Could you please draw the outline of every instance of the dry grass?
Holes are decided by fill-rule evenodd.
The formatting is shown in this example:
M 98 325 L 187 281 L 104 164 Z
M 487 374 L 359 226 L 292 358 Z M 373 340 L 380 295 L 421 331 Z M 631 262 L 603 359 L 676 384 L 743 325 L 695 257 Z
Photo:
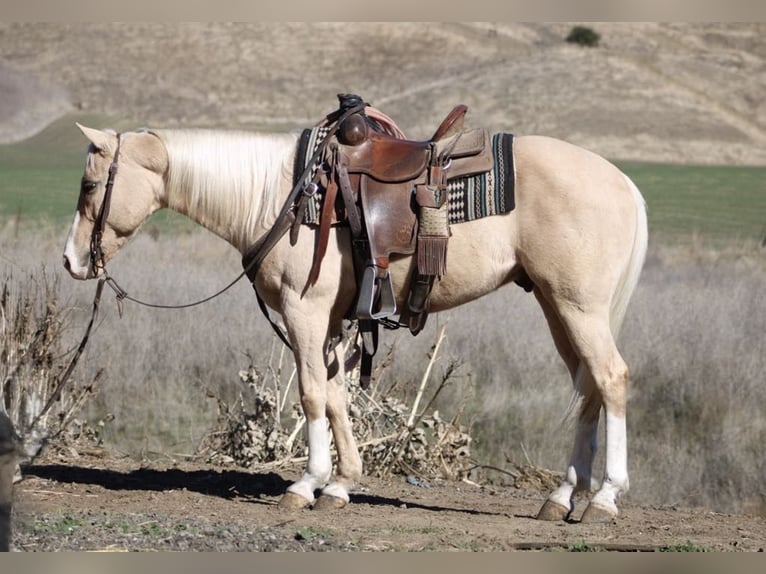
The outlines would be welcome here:
M 624 333 L 634 377 L 629 424 L 633 442 L 632 463 L 638 495 L 649 500 L 682 504 L 698 504 L 721 510 L 766 511 L 766 494 L 761 483 L 766 470 L 762 446 L 766 440 L 766 388 L 763 375 L 766 364 L 766 278 L 762 252 L 757 259 L 724 257 L 714 260 L 707 253 L 708 263 L 677 263 L 671 266 L 656 263 L 648 268 Z
M 653 250 L 628 314 L 620 343 L 633 375 L 629 410 L 631 501 L 662 504 L 699 504 L 726 511 L 761 511 L 764 468 L 762 445 L 766 439 L 766 387 L 762 384 L 766 357 L 766 268 L 760 246 L 752 246 L 724 253 L 697 248 L 684 251 Z M 273 335 L 258 310 L 248 284 L 242 283 L 229 293 L 205 306 L 179 311 L 149 310 L 125 302 L 122 317 L 107 291 L 100 320 L 77 376 L 90 381 L 100 369 L 106 370 L 96 395 L 87 406 L 84 419 L 96 421 L 114 417 L 100 432 L 108 445 L 137 456 L 193 454 L 218 420 L 217 397 L 234 406 L 247 385 L 237 374 L 254 366 L 262 372 L 279 367 L 286 382 L 293 364 L 286 355 L 279 364 Z M 452 377 L 433 405 L 448 420 L 459 411 L 473 439 L 470 455 L 483 465 L 506 470 L 524 463 L 557 470 L 563 469 L 571 444 L 571 431 L 561 422 L 572 390 L 562 363 L 556 354 L 541 313 L 532 296 L 513 286 L 465 307 L 432 316 L 424 333 L 415 338 L 404 332 L 383 332 L 383 349 L 392 348 L 391 359 L 376 379 L 383 396 L 392 397 L 391 409 L 408 415 L 439 328 L 447 324 L 447 335 L 434 366 L 433 380 Z M 227 244 L 204 232 L 168 236 L 143 234 L 112 263 L 112 272 L 133 295 L 165 302 L 187 301 L 213 291 L 239 272 L 239 257 Z M 2 234 L 2 273 L 37 281 L 43 264 L 46 276 L 55 281 L 60 309 L 69 309 L 61 332 L 62 348 L 69 348 L 79 339 L 89 316 L 94 284 L 70 281 L 59 268 L 61 229 L 31 241 Z M 503 481 L 507 474 L 484 468 L 479 477 Z M 294 385 L 279 401 L 295 402 Z M 462 364 L 458 372 L 447 373 L 457 363 Z M 295 427 L 288 423 L 284 429 L 288 436 Z M 472 388 L 473 400 L 462 405 Z

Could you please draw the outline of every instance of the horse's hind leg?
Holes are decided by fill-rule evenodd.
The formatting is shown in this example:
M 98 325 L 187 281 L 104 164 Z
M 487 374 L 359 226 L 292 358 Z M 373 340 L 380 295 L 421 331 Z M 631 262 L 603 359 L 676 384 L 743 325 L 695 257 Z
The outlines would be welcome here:
M 592 482 L 592 469 L 597 449 L 597 439 L 601 402 L 601 398 L 591 377 L 587 373 L 579 372 L 575 375 L 575 386 L 587 394 L 582 399 L 581 407 L 576 425 L 574 442 L 567 467 L 564 479 L 557 489 L 550 495 L 538 513 L 537 518 L 543 520 L 563 520 L 568 519 L 574 509 L 574 496 L 577 492 L 590 490 Z
M 609 520 L 618 514 L 616 499 L 628 490 L 626 413 L 629 374 L 627 366 L 617 349 L 610 327 L 608 310 L 598 308 L 590 309 L 570 304 L 557 305 L 558 313 L 567 331 L 569 339 L 581 360 L 584 369 L 581 392 L 584 399 L 579 417 L 572 459 L 576 460 L 579 452 L 592 460 L 588 450 L 595 454 L 595 444 L 600 404 L 604 406 L 606 427 L 605 448 L 605 469 L 601 487 L 593 497 L 582 518 L 584 522 Z M 559 503 L 567 496 L 571 497 L 573 484 L 575 489 L 588 487 L 578 476 L 568 477 L 549 499 Z
M 571 342 L 557 311 L 537 287 L 534 292 L 546 318 L 556 348 L 567 366 L 578 393 L 587 397 L 582 405 L 582 409 L 578 418 L 574 443 L 564 480 L 560 486 L 548 499 L 538 513 L 537 518 L 543 520 L 562 520 L 567 518 L 573 509 L 573 496 L 577 491 L 590 489 L 593 463 L 596 452 L 599 411 L 601 405 L 599 393 L 594 393 L 595 387 L 592 379 L 586 371 L 580 368 L 580 360 Z
M 548 299 L 536 288 L 535 293 L 546 317 L 557 349 L 566 363 L 574 382 L 576 391 L 581 399 L 573 447 L 564 480 L 550 496 L 537 515 L 539 519 L 558 520 L 567 518 L 574 508 L 573 497 L 577 492 L 590 489 L 593 463 L 597 448 L 597 439 L 600 410 L 603 404 L 606 412 L 606 465 L 604 479 L 601 487 L 583 516 L 584 521 L 608 520 L 617 514 L 616 498 L 628 489 L 626 432 L 625 417 L 627 394 L 628 370 L 616 347 L 610 328 L 608 310 L 562 302 L 551 295 Z

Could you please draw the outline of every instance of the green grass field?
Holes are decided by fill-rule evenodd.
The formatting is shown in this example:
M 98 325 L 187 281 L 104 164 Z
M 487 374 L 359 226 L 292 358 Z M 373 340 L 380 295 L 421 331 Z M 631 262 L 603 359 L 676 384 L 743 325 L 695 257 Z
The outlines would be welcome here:
M 766 167 L 691 166 L 625 163 L 619 165 L 634 181 L 642 191 L 648 205 L 650 234 L 664 242 L 685 242 L 695 237 L 713 245 L 732 243 L 739 244 L 754 242 L 760 243 L 766 240 Z
M 627 163 L 617 163 L 632 178 L 641 190 L 648 204 L 650 232 L 655 241 L 673 244 L 695 241 L 712 246 L 766 242 L 766 167 L 691 166 Z M 98 128 L 132 129 L 139 126 L 105 117 L 91 116 L 66 116 L 32 138 L 16 144 L 0 146 L 0 218 L 17 218 L 22 225 L 28 225 L 43 218 L 62 226 L 68 223 L 75 207 L 87 142 L 74 125 L 75 120 Z M 162 213 L 155 216 L 151 223 L 160 226 L 187 227 L 173 214 Z

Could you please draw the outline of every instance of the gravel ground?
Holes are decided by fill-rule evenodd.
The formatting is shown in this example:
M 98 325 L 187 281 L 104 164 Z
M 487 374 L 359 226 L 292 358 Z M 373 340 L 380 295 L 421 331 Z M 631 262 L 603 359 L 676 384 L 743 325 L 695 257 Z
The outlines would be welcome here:
M 502 486 L 443 481 L 424 483 L 400 477 L 384 480 L 366 477 L 352 494 L 351 504 L 344 509 L 324 512 L 307 509 L 296 512 L 279 509 L 278 500 L 289 483 L 300 475 L 298 469 L 252 470 L 187 462 L 137 462 L 103 453 L 96 457 L 42 459 L 25 469 L 25 479 L 15 485 L 13 548 L 19 551 L 286 551 L 290 552 L 427 551 L 521 551 L 593 549 L 620 551 L 763 551 L 766 538 L 766 517 L 715 513 L 703 508 L 643 507 L 624 500 L 619 518 L 606 524 L 580 524 L 579 516 L 585 506 L 582 502 L 568 522 L 542 522 L 534 518 L 556 474 L 537 468 L 526 469 L 514 485 Z

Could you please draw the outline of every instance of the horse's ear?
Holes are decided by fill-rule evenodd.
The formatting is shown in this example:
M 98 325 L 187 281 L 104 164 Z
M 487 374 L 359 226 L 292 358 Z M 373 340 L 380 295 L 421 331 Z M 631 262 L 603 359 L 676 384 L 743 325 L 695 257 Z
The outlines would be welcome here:
M 101 152 L 107 152 L 111 150 L 113 145 L 114 134 L 104 131 L 87 127 L 75 122 L 76 125 L 89 141 L 93 144 L 95 148 Z

